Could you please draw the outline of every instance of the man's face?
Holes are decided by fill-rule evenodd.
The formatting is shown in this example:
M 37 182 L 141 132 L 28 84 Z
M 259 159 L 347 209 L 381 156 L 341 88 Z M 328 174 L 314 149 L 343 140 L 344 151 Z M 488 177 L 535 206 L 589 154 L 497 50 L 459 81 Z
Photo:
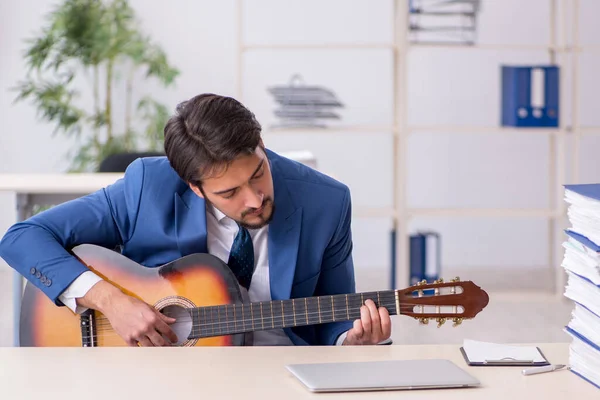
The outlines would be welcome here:
M 241 156 L 235 160 L 225 169 L 220 170 L 203 180 L 202 191 L 192 184 L 191 188 L 198 195 L 202 197 L 226 215 L 248 228 L 257 229 L 269 223 L 272 218 L 274 210 L 274 193 L 272 177 L 268 159 L 263 149 L 259 145 L 253 154 Z

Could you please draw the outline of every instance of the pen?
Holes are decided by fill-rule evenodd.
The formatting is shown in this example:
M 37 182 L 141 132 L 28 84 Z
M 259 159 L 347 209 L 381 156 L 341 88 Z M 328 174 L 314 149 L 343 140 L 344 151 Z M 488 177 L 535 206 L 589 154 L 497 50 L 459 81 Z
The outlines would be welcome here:
M 565 365 L 559 364 L 555 365 L 551 365 L 539 367 L 530 368 L 522 370 L 522 374 L 525 375 L 530 375 L 548 372 L 550 372 L 561 369 L 565 367 Z

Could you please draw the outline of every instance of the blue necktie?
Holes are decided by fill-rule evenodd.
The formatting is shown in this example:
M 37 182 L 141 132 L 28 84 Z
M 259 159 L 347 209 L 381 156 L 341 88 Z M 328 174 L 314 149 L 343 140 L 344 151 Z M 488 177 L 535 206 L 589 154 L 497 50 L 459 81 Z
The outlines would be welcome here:
M 229 268 L 231 269 L 241 285 L 248 289 L 250 285 L 251 280 L 254 269 L 254 253 L 252 239 L 247 229 L 238 225 L 239 229 L 238 233 L 234 240 L 230 253 L 228 263 Z

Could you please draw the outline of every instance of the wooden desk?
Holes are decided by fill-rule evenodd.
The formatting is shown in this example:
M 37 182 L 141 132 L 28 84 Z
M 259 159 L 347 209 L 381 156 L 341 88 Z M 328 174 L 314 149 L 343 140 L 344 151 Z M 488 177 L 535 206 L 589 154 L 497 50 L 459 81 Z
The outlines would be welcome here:
M 14 399 L 43 398 L 47 400 L 94 399 L 261 399 L 287 400 L 316 398 L 355 399 L 430 399 L 435 398 L 469 400 L 542 399 L 595 399 L 600 391 L 568 370 L 529 376 L 521 375 L 522 367 L 469 367 L 464 361 L 457 345 L 394 346 L 320 347 L 137 348 L 0 348 L 0 390 L 3 398 Z M 448 358 L 479 379 L 482 384 L 479 388 L 350 393 L 312 394 L 286 370 L 285 365 L 292 363 L 386 360 L 393 359 L 426 359 L 430 358 Z M 566 363 L 568 359 L 568 344 L 540 344 L 539 346 L 552 363 Z

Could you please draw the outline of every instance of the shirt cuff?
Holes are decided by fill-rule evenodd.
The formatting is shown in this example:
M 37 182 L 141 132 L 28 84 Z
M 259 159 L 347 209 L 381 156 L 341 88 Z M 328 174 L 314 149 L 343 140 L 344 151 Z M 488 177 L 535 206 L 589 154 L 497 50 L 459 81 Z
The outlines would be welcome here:
M 78 298 L 84 297 L 87 292 L 97 283 L 103 279 L 91 271 L 86 271 L 73 281 L 59 297 L 59 300 L 67 307 L 76 314 L 80 314 L 88 310 L 88 308 L 77 305 L 76 300 Z
M 347 332 L 349 331 L 346 331 L 339 335 L 336 341 L 336 345 L 342 345 L 347 335 Z

